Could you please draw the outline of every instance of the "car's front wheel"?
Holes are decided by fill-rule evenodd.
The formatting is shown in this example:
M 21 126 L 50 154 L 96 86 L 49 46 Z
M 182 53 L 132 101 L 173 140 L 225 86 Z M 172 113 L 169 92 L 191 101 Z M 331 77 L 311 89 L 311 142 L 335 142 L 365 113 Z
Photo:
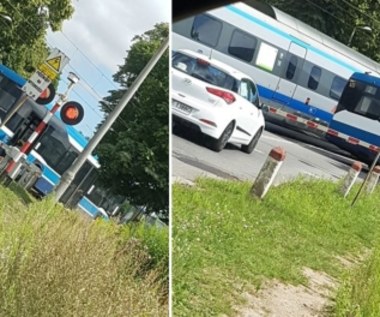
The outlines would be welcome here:
M 252 153 L 252 152 L 256 146 L 261 136 L 263 130 L 264 129 L 260 128 L 253 137 L 249 144 L 247 145 L 242 145 L 241 148 L 242 151 L 248 154 Z
M 220 152 L 227 144 L 234 130 L 234 121 L 230 122 L 221 135 L 218 139 L 211 138 L 210 143 L 210 148 L 215 151 L 218 152 Z

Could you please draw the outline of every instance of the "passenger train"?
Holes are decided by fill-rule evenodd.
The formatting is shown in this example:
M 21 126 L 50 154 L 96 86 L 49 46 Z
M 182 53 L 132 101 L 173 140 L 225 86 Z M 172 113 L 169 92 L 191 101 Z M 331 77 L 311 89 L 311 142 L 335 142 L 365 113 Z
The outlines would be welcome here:
M 52 118 L 43 134 L 33 143 L 33 150 L 29 153 L 28 160 L 39 166 L 42 170 L 42 175 L 32 186 L 33 192 L 41 197 L 50 193 L 59 182 L 62 174 L 67 170 L 87 144 L 87 139 L 74 128 L 63 123 L 57 115 Z M 100 166 L 96 158 L 91 156 L 79 171 L 71 185 L 60 200 L 71 207 L 78 207 L 94 218 L 100 216 L 108 219 L 108 214 L 113 212 L 117 205 L 104 197 L 94 185 L 97 175 L 97 170 Z M 6 124 L 0 132 L 0 141 L 17 147 L 21 141 L 26 141 L 46 114 L 49 108 L 36 103 L 32 99 L 28 99 L 20 109 Z M 5 66 L 0 64 L 0 119 L 3 120 L 17 102 L 22 93 L 20 88 L 25 84 L 26 80 Z
M 257 83 L 262 102 L 267 106 L 274 107 L 326 126 L 330 124 L 339 99 L 348 80 L 354 72 L 365 73 L 370 73 L 375 76 L 380 76 L 380 65 L 372 60 L 279 10 L 269 6 L 260 6 L 239 2 L 219 8 L 173 23 L 172 50 L 184 48 L 199 52 L 228 64 L 250 75 Z M 271 120 L 271 114 L 267 113 L 266 118 Z M 307 125 L 301 127 L 307 129 Z
M 380 149 L 380 78 L 368 74 L 358 73 L 354 73 L 350 78 L 343 92 L 329 127 L 341 134 L 350 136 L 351 142 L 345 140 L 332 134 L 326 136 L 329 141 L 352 153 L 366 163 L 371 164 L 375 158 L 378 149 Z

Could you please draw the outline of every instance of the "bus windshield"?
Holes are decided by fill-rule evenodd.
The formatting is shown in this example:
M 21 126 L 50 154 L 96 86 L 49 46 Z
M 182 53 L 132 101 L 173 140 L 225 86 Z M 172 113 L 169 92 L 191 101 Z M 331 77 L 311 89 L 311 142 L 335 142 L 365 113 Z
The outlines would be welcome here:
M 377 120 L 380 119 L 380 87 L 370 84 L 366 82 L 355 79 L 350 79 L 345 88 L 338 106 L 337 112 L 344 109 L 348 111 L 368 118 Z

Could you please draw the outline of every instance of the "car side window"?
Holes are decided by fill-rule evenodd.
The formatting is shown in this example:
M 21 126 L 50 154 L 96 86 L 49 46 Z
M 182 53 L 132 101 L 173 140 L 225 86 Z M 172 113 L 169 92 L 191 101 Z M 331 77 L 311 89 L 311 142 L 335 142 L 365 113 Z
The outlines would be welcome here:
M 244 81 L 241 81 L 239 94 L 244 98 L 250 101 L 250 91 L 249 86 L 247 81 L 243 80 Z
M 240 94 L 241 96 L 249 101 L 256 106 L 258 105 L 259 101 L 257 89 L 254 83 L 246 79 L 244 79 L 241 81 L 240 90 Z

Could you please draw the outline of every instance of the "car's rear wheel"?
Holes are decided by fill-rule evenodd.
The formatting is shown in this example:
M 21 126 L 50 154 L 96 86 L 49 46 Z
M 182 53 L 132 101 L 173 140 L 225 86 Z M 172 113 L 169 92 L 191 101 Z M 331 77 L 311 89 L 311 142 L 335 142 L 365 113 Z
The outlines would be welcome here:
M 221 135 L 218 139 L 211 138 L 210 143 L 210 148 L 215 151 L 218 152 L 220 152 L 227 144 L 234 130 L 234 123 L 233 121 L 229 123 Z
M 242 151 L 248 154 L 252 153 L 252 152 L 256 146 L 261 136 L 263 130 L 264 129 L 260 128 L 253 137 L 249 144 L 247 145 L 242 145 L 241 148 Z

